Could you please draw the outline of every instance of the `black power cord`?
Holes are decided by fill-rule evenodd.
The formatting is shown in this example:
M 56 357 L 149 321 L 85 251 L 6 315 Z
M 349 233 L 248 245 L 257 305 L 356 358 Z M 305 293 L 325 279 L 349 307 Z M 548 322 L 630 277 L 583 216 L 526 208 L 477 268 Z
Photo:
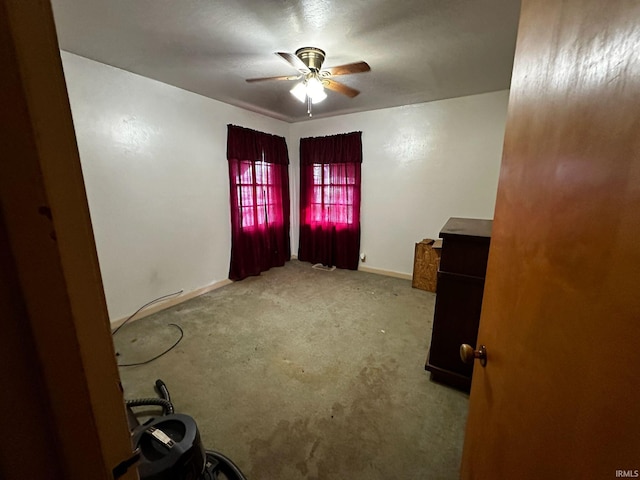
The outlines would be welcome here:
M 180 291 L 165 295 L 157 298 L 147 303 L 142 306 L 131 315 L 119 326 L 112 332 L 112 337 L 125 325 L 135 316 L 142 310 L 148 306 L 170 297 L 178 295 L 184 292 L 181 289 Z
M 161 357 L 166 354 L 178 345 L 182 339 L 184 335 L 184 333 L 182 329 L 179 325 L 171 323 L 170 326 L 175 326 L 180 332 L 180 336 L 176 342 L 170 347 L 161 353 L 147 360 L 141 362 L 126 364 L 118 364 L 119 367 L 129 367 L 143 365 L 147 364 Z
M 169 352 L 177 346 L 184 337 L 184 332 L 179 325 L 172 323 L 169 326 L 174 326 L 180 331 L 180 336 L 175 343 L 161 353 L 145 361 L 127 364 L 118 364 L 119 367 L 130 367 L 144 365 L 149 363 L 161 357 Z M 112 332 L 112 337 L 116 335 L 121 328 L 146 307 L 165 299 L 183 293 L 183 289 L 179 291 L 156 298 L 142 306 L 131 315 L 119 326 Z

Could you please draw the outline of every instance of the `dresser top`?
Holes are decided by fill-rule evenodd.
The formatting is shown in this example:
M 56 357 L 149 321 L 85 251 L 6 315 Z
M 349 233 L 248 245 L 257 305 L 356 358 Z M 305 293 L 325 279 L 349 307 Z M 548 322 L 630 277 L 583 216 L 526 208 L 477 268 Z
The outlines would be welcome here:
M 492 220 L 479 219 L 459 218 L 451 217 L 443 227 L 440 233 L 441 237 L 445 238 L 449 236 L 482 237 L 487 238 L 491 238 Z

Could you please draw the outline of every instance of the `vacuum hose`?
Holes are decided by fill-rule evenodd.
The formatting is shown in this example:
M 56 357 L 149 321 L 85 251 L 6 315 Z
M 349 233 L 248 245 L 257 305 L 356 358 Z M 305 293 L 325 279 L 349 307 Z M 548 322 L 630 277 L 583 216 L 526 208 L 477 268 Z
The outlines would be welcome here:
M 163 399 L 169 402 L 169 407 L 166 409 L 165 414 L 174 414 L 174 409 L 173 405 L 171 401 L 170 395 L 165 383 L 161 379 L 157 379 L 155 383 L 156 388 Z
M 173 413 L 174 409 L 173 405 L 170 401 L 163 398 L 142 398 L 138 399 L 126 400 L 126 406 L 129 407 L 147 406 L 152 405 L 159 406 L 163 407 L 165 414 Z
M 144 398 L 128 400 L 126 402 L 126 406 L 130 407 L 147 406 L 154 405 L 163 407 L 163 415 L 175 414 L 175 410 L 171 400 L 170 395 L 165 383 L 161 379 L 157 379 L 155 383 L 156 388 L 162 398 Z

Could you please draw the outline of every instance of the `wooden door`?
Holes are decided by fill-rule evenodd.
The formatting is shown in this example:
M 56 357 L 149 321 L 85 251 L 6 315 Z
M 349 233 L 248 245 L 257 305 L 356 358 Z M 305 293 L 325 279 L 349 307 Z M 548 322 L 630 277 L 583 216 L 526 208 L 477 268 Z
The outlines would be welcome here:
M 523 0 L 507 122 L 507 126 L 478 342 L 487 346 L 488 360 L 485 368 L 475 365 L 461 472 L 462 479 L 604 479 L 638 475 L 640 466 L 640 12 L 638 0 Z
M 114 469 L 133 454 L 94 241 L 50 3 L 46 0 L 0 0 L 0 319 L 2 326 L 0 337 L 0 403 L 2 434 L 0 445 L 0 479 L 105 480 L 114 479 Z M 131 468 L 120 479 L 138 479 L 136 468 Z

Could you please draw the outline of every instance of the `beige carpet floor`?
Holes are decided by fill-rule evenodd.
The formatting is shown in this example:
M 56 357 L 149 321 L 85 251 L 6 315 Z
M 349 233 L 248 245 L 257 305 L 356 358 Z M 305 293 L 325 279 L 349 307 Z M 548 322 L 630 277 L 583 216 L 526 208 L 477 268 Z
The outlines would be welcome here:
M 167 382 L 177 412 L 191 415 L 197 421 L 205 447 L 217 450 L 232 458 L 250 480 L 328 479 L 373 480 L 419 479 L 423 480 L 456 479 L 458 474 L 469 395 L 431 381 L 424 365 L 430 340 L 435 294 L 411 288 L 411 281 L 360 272 L 341 270 L 329 272 L 312 269 L 310 264 L 294 260 L 281 267 L 227 286 L 161 312 L 127 324 L 114 338 L 120 364 L 144 361 L 169 347 L 180 334 L 170 323 L 179 324 L 185 336 L 176 348 L 148 365 L 120 368 L 126 398 L 156 396 L 153 386 L 157 377 Z

